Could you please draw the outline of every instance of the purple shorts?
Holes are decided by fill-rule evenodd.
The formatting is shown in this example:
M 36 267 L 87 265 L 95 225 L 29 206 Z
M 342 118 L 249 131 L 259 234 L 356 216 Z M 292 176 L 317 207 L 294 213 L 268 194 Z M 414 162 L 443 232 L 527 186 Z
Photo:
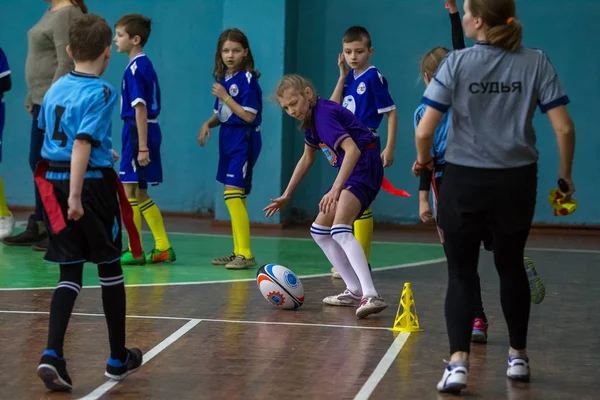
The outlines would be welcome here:
M 362 151 L 361 155 L 353 171 L 348 179 L 344 188 L 348 190 L 357 197 L 361 204 L 361 208 L 356 218 L 363 214 L 370 206 L 380 191 L 384 174 L 384 169 L 378 146 L 373 146 Z

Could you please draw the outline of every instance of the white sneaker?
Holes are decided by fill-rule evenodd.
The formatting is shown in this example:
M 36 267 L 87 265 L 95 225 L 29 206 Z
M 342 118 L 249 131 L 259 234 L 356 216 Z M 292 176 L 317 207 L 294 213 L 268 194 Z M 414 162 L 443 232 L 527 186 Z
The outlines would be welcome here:
M 327 297 L 323 299 L 323 303 L 330 305 L 337 306 L 355 306 L 359 305 L 361 300 L 361 296 L 356 295 L 347 289 L 343 293 L 336 295 Z
M 341 279 L 341 276 L 333 266 L 331 269 L 332 277 L 336 279 Z
M 509 356 L 508 361 L 507 377 L 511 379 L 522 381 L 530 381 L 530 375 L 529 360 L 527 356 L 521 357 L 513 357 Z
M 15 224 L 14 218 L 12 213 L 9 214 L 11 215 L 3 217 L 0 217 L 0 240 L 4 239 L 6 237 L 11 236 L 12 233 L 14 228 Z
M 442 393 L 452 393 L 459 394 L 461 390 L 466 388 L 468 377 L 468 363 L 465 361 L 457 361 L 448 363 L 442 378 L 437 385 L 437 390 Z
M 388 307 L 381 296 L 363 296 L 360 305 L 356 311 L 356 316 L 359 318 L 365 318 L 370 315 L 378 313 L 382 311 Z

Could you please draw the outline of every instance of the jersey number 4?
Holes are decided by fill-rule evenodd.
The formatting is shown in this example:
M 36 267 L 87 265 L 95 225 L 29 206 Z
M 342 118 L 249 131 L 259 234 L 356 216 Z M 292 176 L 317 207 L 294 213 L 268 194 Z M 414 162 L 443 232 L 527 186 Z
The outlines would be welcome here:
M 60 141 L 60 147 L 66 147 L 68 139 L 67 135 L 61 131 L 60 126 L 61 119 L 63 115 L 66 108 L 62 106 L 56 106 L 55 111 L 55 120 L 54 129 L 52 137 L 52 140 Z

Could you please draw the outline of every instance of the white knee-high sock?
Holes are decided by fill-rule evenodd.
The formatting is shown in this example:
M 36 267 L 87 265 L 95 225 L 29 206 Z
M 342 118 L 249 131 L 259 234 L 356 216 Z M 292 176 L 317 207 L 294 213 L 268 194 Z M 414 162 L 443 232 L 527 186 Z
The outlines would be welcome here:
M 343 250 L 353 269 L 355 274 L 360 282 L 363 296 L 377 296 L 378 294 L 375 289 L 364 251 L 361 245 L 353 234 L 352 226 L 339 224 L 332 226 L 331 231 L 332 238 L 336 241 Z
M 362 295 L 361 286 L 360 282 L 353 269 L 344 251 L 336 241 L 331 237 L 331 228 L 319 225 L 313 223 L 310 230 L 312 237 L 322 250 L 330 262 L 337 270 L 350 291 L 354 294 L 358 296 Z

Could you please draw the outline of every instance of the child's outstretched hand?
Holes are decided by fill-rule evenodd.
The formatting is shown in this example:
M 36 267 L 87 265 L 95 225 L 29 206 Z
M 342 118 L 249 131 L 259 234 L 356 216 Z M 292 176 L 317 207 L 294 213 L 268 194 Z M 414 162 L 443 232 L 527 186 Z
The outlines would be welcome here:
M 265 211 L 265 216 L 268 218 L 272 216 L 276 213 L 290 201 L 290 197 L 286 195 L 283 195 L 278 198 L 274 199 L 270 199 L 271 204 L 270 204 L 263 209 L 264 213 Z
M 203 124 L 198 135 L 197 140 L 201 147 L 204 147 L 206 139 L 210 140 L 210 129 L 207 123 Z
M 345 63 L 345 58 L 343 53 L 339 53 L 338 56 L 338 65 L 340 72 L 340 77 L 344 79 L 349 75 L 350 70 L 349 66 Z
M 111 153 L 113 158 L 113 161 L 116 162 L 119 160 L 119 154 L 113 149 L 111 149 Z

